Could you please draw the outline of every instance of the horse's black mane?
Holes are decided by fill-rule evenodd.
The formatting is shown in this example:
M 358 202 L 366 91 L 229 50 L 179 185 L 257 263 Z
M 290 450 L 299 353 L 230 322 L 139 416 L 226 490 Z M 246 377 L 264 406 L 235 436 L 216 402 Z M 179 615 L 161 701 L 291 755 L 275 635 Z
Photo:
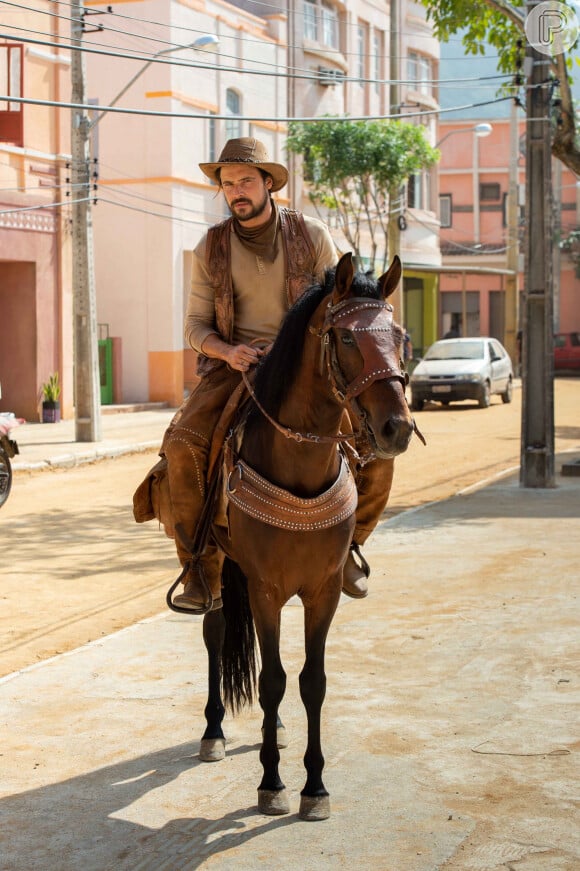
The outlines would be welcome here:
M 284 319 L 279 333 L 270 352 L 260 363 L 257 369 L 254 388 L 257 399 L 270 415 L 276 416 L 284 399 L 292 386 L 301 362 L 307 326 L 314 312 L 324 297 L 332 293 L 335 281 L 335 268 L 326 271 L 324 284 L 313 284 L 289 310 Z M 356 272 L 351 287 L 353 296 L 378 299 L 381 294 L 377 280 L 364 273 Z

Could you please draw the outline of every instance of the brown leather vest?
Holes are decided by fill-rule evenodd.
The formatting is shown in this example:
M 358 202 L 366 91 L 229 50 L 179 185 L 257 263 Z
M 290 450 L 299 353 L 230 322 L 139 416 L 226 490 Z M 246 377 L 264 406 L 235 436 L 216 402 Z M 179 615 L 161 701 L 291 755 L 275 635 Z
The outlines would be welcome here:
M 212 287 L 214 292 L 216 327 L 221 338 L 225 341 L 231 343 L 233 338 L 234 324 L 233 286 L 231 272 L 231 228 L 233 219 L 231 217 L 208 230 L 206 248 L 206 263 Z M 285 263 L 287 300 L 289 308 L 315 280 L 314 272 L 316 255 L 313 244 L 308 234 L 304 218 L 300 212 L 282 207 L 278 208 Z M 203 376 L 212 370 L 219 362 L 199 353 L 197 371 L 198 375 Z

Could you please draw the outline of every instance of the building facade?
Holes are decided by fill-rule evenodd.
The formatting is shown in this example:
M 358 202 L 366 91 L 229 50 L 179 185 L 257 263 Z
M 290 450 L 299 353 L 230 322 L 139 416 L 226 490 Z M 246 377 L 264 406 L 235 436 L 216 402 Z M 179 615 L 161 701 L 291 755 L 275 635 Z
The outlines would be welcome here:
M 439 210 L 441 225 L 442 268 L 440 286 L 439 337 L 450 331 L 463 335 L 491 335 L 505 344 L 516 366 L 518 362 L 517 332 L 521 327 L 521 297 L 524 285 L 523 267 L 525 179 L 525 113 L 510 101 L 498 101 L 497 84 L 474 94 L 476 103 L 490 103 L 442 117 L 439 129 L 441 158 L 439 166 Z M 574 230 L 579 227 L 578 201 L 579 193 L 576 177 L 558 161 L 552 160 L 554 237 L 553 241 L 554 331 L 577 331 L 580 327 L 579 285 Z M 479 76 L 483 79 L 495 72 L 494 58 L 469 58 L 459 62 L 450 58 L 456 48 L 442 46 L 441 77 L 460 81 Z M 510 209 L 510 190 L 515 201 Z
M 62 37 L 63 25 L 60 19 L 48 19 L 53 4 L 39 1 L 34 11 L 13 7 L 7 19 L 15 38 L 0 41 L 0 93 L 12 99 L 0 101 L 0 321 L 3 329 L 0 344 L 0 380 L 2 387 L 0 410 L 11 411 L 32 421 L 39 419 L 42 387 L 52 373 L 58 372 L 62 385 L 61 401 L 64 413 L 72 413 L 72 299 L 70 257 L 70 207 L 57 205 L 67 201 L 67 180 L 70 155 L 68 111 L 51 106 L 22 104 L 17 98 L 26 97 L 50 102 L 68 99 L 70 94 L 70 57 L 57 47 Z M 42 44 L 38 45 L 21 38 L 32 31 L 46 33 Z
M 158 38 L 163 59 L 185 60 L 190 66 L 152 63 L 114 105 L 204 117 L 196 118 L 139 117 L 104 113 L 95 129 L 99 174 L 99 203 L 93 211 L 98 317 L 103 333 L 115 338 L 122 349 L 122 401 L 162 400 L 177 405 L 193 384 L 194 355 L 183 344 L 183 322 L 192 250 L 207 226 L 225 216 L 222 199 L 199 170 L 198 163 L 216 158 L 228 137 L 254 135 L 266 142 L 272 159 L 290 164 L 290 183 L 279 195 L 279 202 L 314 213 L 303 187 L 299 162 L 285 153 L 287 118 L 332 116 L 389 115 L 392 98 L 390 53 L 392 49 L 390 5 L 364 1 L 345 4 L 305 0 L 289 10 L 286 3 L 268 5 L 269 15 L 264 15 L 264 5 L 252 2 L 207 2 L 203 7 L 178 0 L 153 0 L 136 6 L 149 21 L 169 21 L 168 27 L 146 31 Z M 403 261 L 413 263 L 404 283 L 411 333 L 418 349 L 435 338 L 437 285 L 433 276 L 420 273 L 421 263 L 439 263 L 438 227 L 436 219 L 436 187 L 433 175 L 421 174 L 402 193 L 400 211 L 406 229 L 399 234 Z M 397 92 L 399 113 L 436 108 L 436 90 L 431 81 L 437 75 L 438 49 L 418 3 L 401 3 L 396 52 L 399 62 L 396 74 L 411 81 Z M 87 58 L 89 96 L 97 98 L 101 108 L 114 101 L 117 92 L 140 68 L 134 59 L 107 61 L 92 55 Z M 171 47 L 189 45 L 205 33 L 219 41 L 207 52 L 195 48 L 175 53 Z M 424 123 L 431 141 L 435 140 L 435 120 L 410 115 L 409 121 Z M 347 250 L 330 214 L 323 216 L 329 222 L 339 249 Z M 120 50 L 127 45 L 123 34 L 116 35 Z
M 222 198 L 198 168 L 198 163 L 216 158 L 228 137 L 254 135 L 265 142 L 272 158 L 290 165 L 290 184 L 278 194 L 278 202 L 312 212 L 297 162 L 285 153 L 288 118 L 398 116 L 425 126 L 430 142 L 437 138 L 435 117 L 424 113 L 437 108 L 438 47 L 420 4 L 398 0 L 392 2 L 316 0 L 262 4 L 248 0 L 140 0 L 136 2 L 86 3 L 82 41 L 90 132 L 90 188 L 73 192 L 70 184 L 71 112 L 54 104 L 70 101 L 70 17 L 50 14 L 53 5 L 40 1 L 34 12 L 22 9 L 13 13 L 14 39 L 2 46 L 1 93 L 46 101 L 46 106 L 6 102 L 0 108 L 0 307 L 8 332 L 0 350 L 3 406 L 34 420 L 43 383 L 53 371 L 61 376 L 63 417 L 74 412 L 70 197 L 89 198 L 94 243 L 87 242 L 87 256 L 94 263 L 96 307 L 101 357 L 101 402 L 122 403 L 161 401 L 177 407 L 195 382 L 195 354 L 184 347 L 183 330 L 192 252 L 206 228 L 226 216 Z M 397 314 L 405 323 L 419 352 L 437 336 L 437 277 L 432 271 L 439 263 L 436 172 L 411 178 L 398 203 L 395 249 L 401 252 L 404 266 L 403 290 Z M 340 250 L 347 248 L 330 213 L 326 216 Z M 18 27 L 36 31 L 40 38 L 18 41 Z

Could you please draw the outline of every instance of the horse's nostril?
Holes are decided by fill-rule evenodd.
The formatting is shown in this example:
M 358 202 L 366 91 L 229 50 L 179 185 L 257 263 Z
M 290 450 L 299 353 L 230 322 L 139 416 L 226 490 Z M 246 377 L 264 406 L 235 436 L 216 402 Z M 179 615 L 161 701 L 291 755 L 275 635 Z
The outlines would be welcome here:
M 388 419 L 383 428 L 384 434 L 389 437 L 396 437 L 402 439 L 406 437 L 410 438 L 413 432 L 413 423 L 405 418 L 397 417 L 392 417 Z

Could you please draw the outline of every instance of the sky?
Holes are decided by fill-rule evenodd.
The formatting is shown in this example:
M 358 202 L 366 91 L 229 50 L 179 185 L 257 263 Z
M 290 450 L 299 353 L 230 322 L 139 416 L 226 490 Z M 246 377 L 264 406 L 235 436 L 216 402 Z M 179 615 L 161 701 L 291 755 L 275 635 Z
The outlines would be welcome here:
M 440 47 L 441 55 L 439 76 L 441 80 L 450 80 L 449 84 L 440 84 L 439 102 L 442 109 L 449 109 L 456 106 L 474 106 L 460 111 L 446 112 L 440 117 L 452 120 L 458 118 L 484 120 L 510 117 L 510 100 L 489 105 L 475 105 L 495 100 L 499 95 L 499 88 L 502 80 L 477 81 L 473 79 L 495 76 L 497 72 L 497 55 L 494 48 L 489 47 L 485 55 L 465 55 L 459 34 L 447 43 L 441 43 Z M 572 68 L 573 84 L 572 88 L 574 97 L 580 104 L 580 67 L 576 61 Z M 580 52 L 576 50 L 571 53 L 575 61 L 580 57 Z

